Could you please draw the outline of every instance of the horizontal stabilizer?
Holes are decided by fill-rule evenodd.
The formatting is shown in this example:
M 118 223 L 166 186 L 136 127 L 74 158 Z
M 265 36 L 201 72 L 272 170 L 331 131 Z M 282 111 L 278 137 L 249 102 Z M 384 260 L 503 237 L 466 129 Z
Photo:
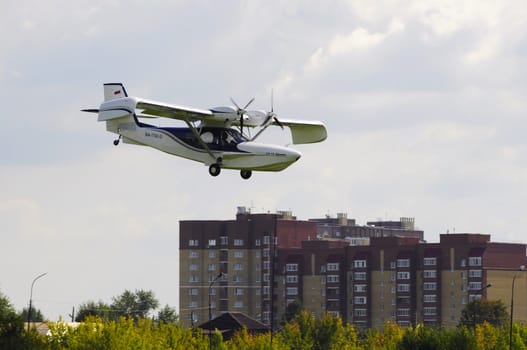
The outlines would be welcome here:
M 82 109 L 81 111 L 83 112 L 94 113 L 99 113 L 99 109 Z

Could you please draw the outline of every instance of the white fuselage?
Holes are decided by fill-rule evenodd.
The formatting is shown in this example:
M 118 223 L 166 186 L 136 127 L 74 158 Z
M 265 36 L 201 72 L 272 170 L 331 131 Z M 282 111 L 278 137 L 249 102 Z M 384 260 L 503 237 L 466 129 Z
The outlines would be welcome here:
M 293 149 L 281 146 L 246 141 L 237 143 L 226 149 L 219 149 L 212 144 L 208 147 L 210 152 L 203 147 L 197 142 L 192 143 L 180 137 L 178 133 L 174 132 L 170 129 L 143 124 L 132 118 L 107 120 L 107 130 L 122 135 L 124 143 L 146 145 L 170 154 L 200 162 L 208 166 L 217 162 L 218 158 L 221 158 L 221 167 L 228 169 L 243 169 L 259 171 L 279 171 L 284 169 L 301 158 L 301 153 Z

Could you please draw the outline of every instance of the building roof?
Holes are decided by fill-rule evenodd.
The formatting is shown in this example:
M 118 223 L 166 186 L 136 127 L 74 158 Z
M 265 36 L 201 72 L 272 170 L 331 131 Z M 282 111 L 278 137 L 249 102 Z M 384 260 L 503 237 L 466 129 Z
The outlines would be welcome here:
M 264 333 L 270 331 L 270 328 L 266 325 L 256 320 L 241 312 L 225 312 L 217 317 L 200 325 L 199 328 L 202 328 L 207 335 L 212 330 L 217 329 L 222 333 L 224 341 L 225 340 L 231 339 L 235 332 L 245 327 L 249 333 Z

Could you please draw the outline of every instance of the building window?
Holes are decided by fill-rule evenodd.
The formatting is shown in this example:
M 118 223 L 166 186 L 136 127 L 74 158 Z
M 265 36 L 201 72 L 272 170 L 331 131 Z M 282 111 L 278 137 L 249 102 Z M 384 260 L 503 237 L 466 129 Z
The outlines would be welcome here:
M 327 271 L 339 271 L 339 263 L 327 263 Z
M 286 278 L 286 283 L 298 283 L 298 276 L 296 275 L 287 275 Z
M 397 259 L 397 267 L 401 268 L 405 268 L 410 267 L 410 259 Z
M 481 278 L 482 276 L 482 270 L 469 270 L 469 277 L 472 278 Z
M 198 306 L 198 302 L 196 301 L 189 301 L 188 307 L 191 308 L 197 308 Z
M 397 279 L 400 280 L 406 280 L 410 279 L 410 272 L 397 272 Z
M 269 255 L 269 250 L 270 249 L 267 248 L 263 249 L 263 257 L 269 257 L 270 253 Z
M 270 287 L 268 286 L 263 286 L 263 293 L 264 295 L 268 295 L 270 290 Z
M 198 269 L 198 265 L 196 264 L 189 264 L 189 270 L 192 271 L 197 271 Z
M 423 274 L 424 278 L 436 278 L 437 274 L 436 270 L 424 270 Z
M 237 296 L 241 296 L 245 293 L 242 292 L 244 292 L 242 288 L 235 288 L 234 293 Z
M 362 317 L 367 316 L 367 309 L 355 309 L 354 312 L 354 316 L 357 317 Z
M 357 281 L 362 281 L 366 280 L 367 276 L 366 272 L 354 272 L 353 275 L 354 280 Z
M 367 297 L 361 296 L 356 296 L 353 298 L 354 304 L 359 305 L 363 305 L 367 304 Z
M 409 292 L 410 290 L 410 284 L 398 284 L 397 287 L 397 291 L 400 292 Z
M 214 239 L 209 239 L 208 241 L 208 245 L 209 247 L 213 247 L 216 246 L 216 240 Z
M 396 262 L 390 262 L 390 269 L 395 269 L 396 267 Z
M 189 241 L 189 246 L 197 247 L 199 245 L 199 241 L 197 240 L 192 239 L 190 240 Z
M 424 282 L 423 289 L 426 290 L 434 290 L 435 292 L 436 288 L 436 283 L 434 282 L 426 282 L 425 284 Z
M 234 254 L 234 258 L 243 258 L 244 254 L 243 255 L 243 251 L 235 251 Z
M 263 276 L 263 281 L 265 282 L 269 282 L 270 280 L 270 274 L 268 273 L 264 273 Z
M 236 283 L 241 283 L 243 281 L 242 277 L 238 275 L 234 275 L 233 278 L 233 282 Z
M 243 308 L 243 301 L 235 301 L 234 303 L 234 307 L 237 308 Z
M 234 239 L 234 246 L 243 246 L 243 239 Z
M 286 271 L 289 272 L 297 272 L 298 270 L 298 264 L 296 263 L 290 263 L 286 264 Z
M 261 267 L 260 263 L 256 263 L 255 266 L 256 271 L 260 271 L 260 267 Z
M 189 278 L 189 283 L 195 283 L 199 282 L 199 277 L 196 275 L 190 275 Z
M 189 254 L 189 258 L 199 258 L 199 253 L 195 251 L 190 251 Z
M 328 275 L 326 281 L 329 283 L 338 283 L 339 281 L 339 275 Z
M 256 239 L 255 242 L 255 246 L 259 247 L 261 244 L 261 240 L 260 239 Z
M 397 316 L 403 316 L 401 317 L 409 316 L 410 314 L 410 309 L 408 308 L 400 308 L 398 309 L 397 310 Z
M 291 295 L 298 295 L 298 288 L 296 287 L 290 287 L 286 288 L 286 295 L 290 296 Z
M 437 264 L 437 258 L 435 257 L 426 257 L 428 258 L 424 258 L 424 262 L 423 262 L 425 266 L 436 266 Z
M 235 263 L 233 266 L 233 268 L 235 271 L 239 271 L 243 270 L 243 264 L 239 263 Z
M 464 259 L 462 259 L 460 265 L 462 266 L 460 267 L 465 267 L 466 265 L 466 260 Z
M 228 236 L 220 236 L 220 245 L 227 245 L 228 243 Z
M 270 261 L 264 261 L 263 264 L 263 269 L 265 270 L 269 270 L 270 265 Z
M 354 284 L 353 288 L 354 292 L 367 292 L 367 285 L 365 284 Z
M 208 257 L 211 258 L 215 258 L 216 256 L 216 251 L 212 250 L 208 251 Z
M 436 314 L 436 307 L 424 307 L 423 310 L 423 314 L 426 316 L 435 316 Z
M 215 271 L 216 269 L 216 264 L 208 264 L 208 271 Z
M 470 282 L 469 285 L 469 290 L 477 291 L 481 290 L 482 286 L 482 283 L 480 282 Z
M 263 239 L 263 244 L 265 245 L 269 245 L 270 241 L 270 236 L 264 236 Z
M 354 263 L 354 268 L 366 268 L 367 266 L 367 261 L 365 260 L 355 260 Z
M 197 288 L 190 288 L 188 291 L 188 295 L 195 296 L 197 296 L 199 291 L 198 290 Z
M 480 257 L 469 257 L 469 266 L 481 266 L 482 264 L 482 258 Z
M 437 299 L 437 296 L 434 294 L 425 294 L 423 297 L 423 301 L 426 303 L 435 303 Z

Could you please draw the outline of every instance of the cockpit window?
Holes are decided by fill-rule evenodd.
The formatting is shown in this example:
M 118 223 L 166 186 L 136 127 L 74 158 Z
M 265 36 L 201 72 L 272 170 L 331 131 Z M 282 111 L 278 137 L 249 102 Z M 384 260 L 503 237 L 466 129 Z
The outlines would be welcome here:
M 240 132 L 234 129 L 226 128 L 203 128 L 200 132 L 200 137 L 211 149 L 216 150 L 227 150 L 231 149 L 236 150 L 236 145 L 242 142 L 249 141 Z

